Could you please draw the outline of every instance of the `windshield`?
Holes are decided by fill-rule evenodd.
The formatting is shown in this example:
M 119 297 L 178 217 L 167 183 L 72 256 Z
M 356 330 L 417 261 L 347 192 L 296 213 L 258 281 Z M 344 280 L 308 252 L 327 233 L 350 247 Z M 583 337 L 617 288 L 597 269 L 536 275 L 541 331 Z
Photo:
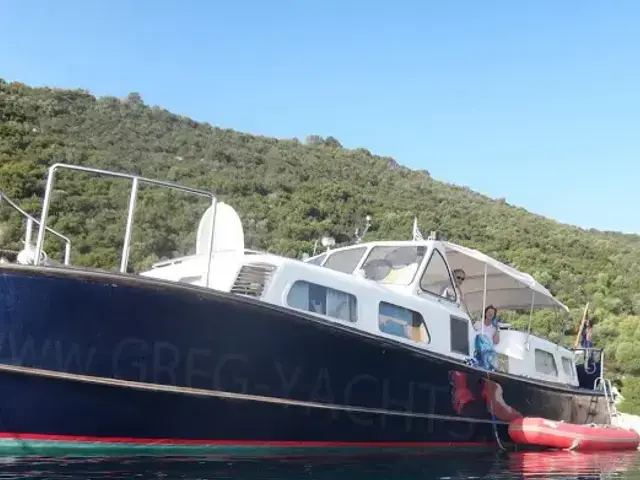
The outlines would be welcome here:
M 426 251 L 426 246 L 381 246 L 373 248 L 362 267 L 366 278 L 382 284 L 405 285 L 409 285 L 415 277 L 419 266 L 424 258 Z

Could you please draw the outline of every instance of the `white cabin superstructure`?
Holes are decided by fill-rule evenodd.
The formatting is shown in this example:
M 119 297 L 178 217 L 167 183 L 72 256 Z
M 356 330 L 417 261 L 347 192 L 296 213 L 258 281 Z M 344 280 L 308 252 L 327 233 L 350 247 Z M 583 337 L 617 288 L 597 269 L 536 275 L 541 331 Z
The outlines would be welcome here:
M 245 250 L 241 223 L 231 206 L 218 203 L 209 283 L 205 279 L 207 269 L 206 244 L 212 216 L 206 212 L 198 229 L 198 251 L 196 255 L 158 264 L 140 275 L 205 286 L 230 293 L 251 297 L 264 302 L 307 313 L 331 322 L 379 337 L 384 337 L 463 362 L 473 357 L 476 332 L 469 312 L 481 312 L 489 303 L 500 309 L 567 308 L 531 277 L 477 251 L 448 242 L 432 239 L 416 241 L 375 241 L 333 249 L 304 261 L 261 252 Z M 573 354 L 571 350 L 532 334 L 502 327 L 500 331 L 500 342 L 494 346 L 499 358 L 497 369 L 503 372 L 541 381 L 577 387 L 579 383 Z M 464 269 L 468 280 L 460 289 L 453 277 L 454 269 Z

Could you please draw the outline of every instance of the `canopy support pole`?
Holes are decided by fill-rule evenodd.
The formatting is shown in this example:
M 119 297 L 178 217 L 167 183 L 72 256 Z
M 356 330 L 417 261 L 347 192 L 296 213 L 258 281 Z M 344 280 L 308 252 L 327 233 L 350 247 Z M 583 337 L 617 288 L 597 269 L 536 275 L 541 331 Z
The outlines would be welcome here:
M 526 344 L 527 344 L 527 349 L 529 349 L 529 338 L 531 334 L 533 315 L 533 311 L 535 303 L 535 290 L 533 290 L 530 310 L 529 317 L 528 328 Z
M 486 303 L 487 293 L 487 279 L 488 269 L 488 265 L 485 261 L 484 266 L 484 271 L 483 294 L 483 303 L 481 315 L 482 334 L 484 334 L 485 316 Z
M 560 320 L 558 310 L 555 305 L 554 307 L 554 314 L 555 324 L 558 325 L 560 330 L 559 335 L 558 341 L 554 343 L 556 343 L 556 351 L 558 351 L 561 347 L 560 343 L 561 343 L 564 336 L 565 328 L 564 323 L 561 323 Z

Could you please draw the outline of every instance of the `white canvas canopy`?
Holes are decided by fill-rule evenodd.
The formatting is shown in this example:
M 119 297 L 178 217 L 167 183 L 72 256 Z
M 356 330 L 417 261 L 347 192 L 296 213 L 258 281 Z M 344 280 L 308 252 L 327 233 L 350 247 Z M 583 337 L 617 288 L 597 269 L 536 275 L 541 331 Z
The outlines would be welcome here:
M 452 270 L 460 268 L 465 271 L 465 280 L 461 287 L 465 303 L 471 312 L 481 312 L 484 305 L 493 305 L 500 310 L 548 308 L 556 307 L 568 311 L 567 307 L 553 296 L 546 288 L 535 280 L 531 275 L 517 270 L 479 251 L 448 242 L 442 241 L 448 261 Z M 485 301 L 483 302 L 485 283 L 487 292 Z

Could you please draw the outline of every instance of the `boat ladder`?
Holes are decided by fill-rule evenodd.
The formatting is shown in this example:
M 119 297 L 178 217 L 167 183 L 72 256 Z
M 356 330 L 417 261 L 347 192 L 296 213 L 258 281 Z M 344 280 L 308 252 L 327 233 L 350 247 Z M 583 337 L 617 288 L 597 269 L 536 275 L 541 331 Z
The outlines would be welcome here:
M 594 383 L 594 390 L 602 390 L 605 396 L 606 401 L 611 424 L 613 422 L 614 418 L 619 415 L 615 402 L 612 385 L 610 380 L 605 378 L 601 376 L 597 378 Z

